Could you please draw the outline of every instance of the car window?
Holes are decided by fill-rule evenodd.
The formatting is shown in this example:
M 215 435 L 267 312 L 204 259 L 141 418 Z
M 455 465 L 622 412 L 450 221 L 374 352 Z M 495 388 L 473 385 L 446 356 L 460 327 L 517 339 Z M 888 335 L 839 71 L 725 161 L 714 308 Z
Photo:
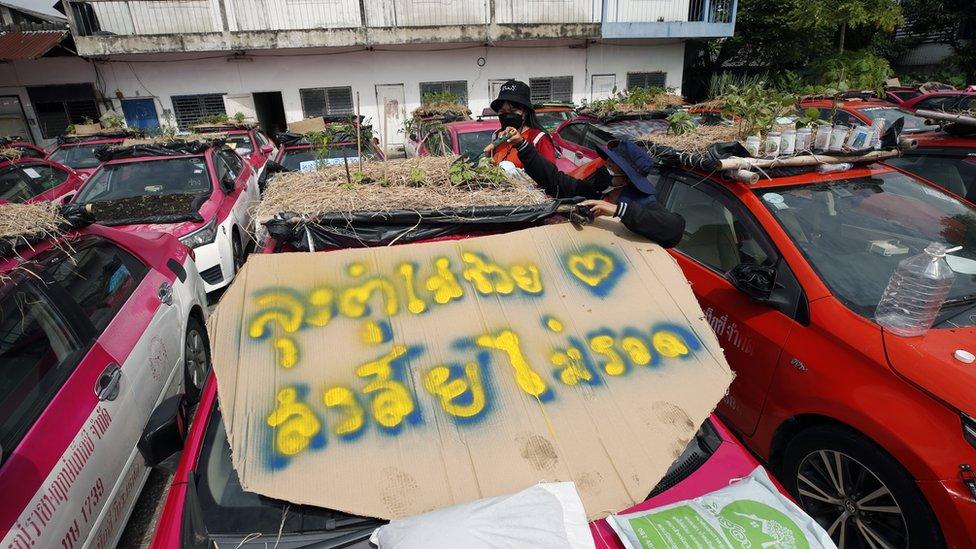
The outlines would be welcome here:
M 931 110 L 952 110 L 958 98 L 954 96 L 939 96 L 920 100 L 916 105 L 916 109 Z
M 254 149 L 251 138 L 248 134 L 234 134 L 228 136 L 225 140 L 225 144 L 242 156 L 247 156 L 251 154 Z
M 0 379 L 0 446 L 3 459 L 11 454 L 79 363 L 87 349 L 58 313 L 53 301 L 42 292 L 30 276 L 9 277 L 0 286 Z
M 98 166 L 101 162 L 95 155 L 95 151 L 100 148 L 104 147 L 104 145 L 91 145 L 87 146 L 80 145 L 61 147 L 52 152 L 48 159 L 75 169 L 93 168 Z
M 558 134 L 562 139 L 575 144 L 582 144 L 586 127 L 586 123 L 573 123 L 575 124 L 570 124 L 563 128 Z
M 881 106 L 877 107 L 869 107 L 860 109 L 860 113 L 864 115 L 872 121 L 879 119 L 884 119 L 884 127 L 886 130 L 895 122 L 901 118 L 903 121 L 903 130 L 907 132 L 932 131 L 940 129 L 937 125 L 929 125 L 925 119 L 898 107 L 890 106 Z
M 738 204 L 733 204 L 734 200 L 704 183 L 693 185 L 679 178 L 671 188 L 667 198 L 667 209 L 682 215 L 686 222 L 684 234 L 676 248 L 686 255 L 722 273 L 726 273 L 741 263 L 760 265 L 772 265 L 772 258 L 756 238 L 756 232 L 751 222 L 747 221 Z
M 10 202 L 23 202 L 40 193 L 38 188 L 26 175 L 18 166 L 14 165 L 0 170 L 0 199 Z
M 210 175 L 203 157 L 183 157 L 177 158 L 142 160 L 105 165 L 89 179 L 77 196 L 76 201 L 80 203 L 112 200 L 144 196 L 162 196 L 176 194 L 209 194 L 212 190 Z
M 42 277 L 46 282 L 64 290 L 77 304 L 99 334 L 106 328 L 149 270 L 138 260 L 127 252 L 108 242 L 97 240 L 89 243 L 74 246 L 74 251 L 68 259 L 48 260 L 42 263 Z
M 903 156 L 890 159 L 885 162 L 919 176 L 971 201 L 976 200 L 976 154 L 971 155 L 963 152 L 954 155 L 950 154 L 933 154 L 926 150 L 921 154 L 913 152 L 907 153 Z
M 820 111 L 820 117 L 825 120 L 827 120 L 834 124 L 853 127 L 853 126 L 864 125 L 864 122 L 855 116 L 842 110 L 835 110 L 828 108 L 822 108 Z
M 20 168 L 25 176 L 44 191 L 49 190 L 65 182 L 68 177 L 68 173 L 49 164 L 37 163 L 35 164 L 19 164 Z
M 228 149 L 222 149 L 217 153 L 222 156 L 226 164 L 230 174 L 235 179 L 235 182 L 243 169 L 243 160 L 234 152 Z
M 269 144 L 270 142 L 265 136 L 262 132 L 256 132 L 255 136 L 259 147 L 264 147 L 264 146 Z
M 495 130 L 482 130 L 482 131 L 459 133 L 457 136 L 460 155 L 466 155 L 470 158 L 474 159 L 480 156 L 485 148 L 491 141 Z
M 315 150 L 311 148 L 295 149 L 287 149 L 282 158 L 281 164 L 286 168 L 292 171 L 308 171 L 334 165 L 344 165 L 344 159 L 350 159 L 350 163 L 357 158 L 357 150 L 355 145 L 329 147 L 325 150 Z M 379 156 L 369 147 L 362 149 L 362 155 L 365 160 L 376 160 Z
M 607 133 L 591 127 L 589 131 L 584 136 L 582 144 L 583 146 L 594 150 L 601 146 L 605 146 L 613 137 Z

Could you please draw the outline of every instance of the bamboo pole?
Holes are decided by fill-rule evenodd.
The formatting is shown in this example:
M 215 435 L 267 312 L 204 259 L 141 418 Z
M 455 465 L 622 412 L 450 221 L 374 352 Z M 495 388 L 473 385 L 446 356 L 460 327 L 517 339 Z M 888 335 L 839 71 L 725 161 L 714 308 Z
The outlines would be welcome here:
M 759 159 L 735 157 L 719 160 L 717 169 L 722 171 L 737 170 L 749 170 L 753 168 L 768 168 L 810 166 L 825 164 L 856 163 L 869 163 L 899 156 L 901 151 L 894 150 L 892 151 L 874 151 L 863 155 L 843 156 L 812 155 L 770 159 Z
M 362 171 L 362 154 L 361 133 L 360 102 L 360 95 L 358 91 L 356 93 L 356 124 L 355 126 L 357 138 L 357 155 L 360 171 Z
M 758 173 L 740 169 L 738 170 L 731 170 L 725 173 L 727 176 L 734 180 L 746 183 L 751 185 L 757 183 L 760 177 Z
M 924 118 L 936 121 L 951 122 L 976 126 L 976 117 L 968 116 L 960 114 L 956 114 L 919 109 L 915 114 Z

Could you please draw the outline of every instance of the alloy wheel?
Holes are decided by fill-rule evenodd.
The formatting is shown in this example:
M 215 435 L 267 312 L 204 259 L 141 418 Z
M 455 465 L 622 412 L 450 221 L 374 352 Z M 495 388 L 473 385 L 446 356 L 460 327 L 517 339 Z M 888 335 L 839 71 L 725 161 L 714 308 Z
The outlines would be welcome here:
M 189 380 L 197 390 L 202 390 L 207 375 L 209 371 L 209 365 L 204 340 L 199 331 L 191 328 L 186 337 L 185 352 L 186 369 Z
M 823 526 L 840 549 L 875 549 L 909 547 L 908 527 L 903 512 L 888 486 L 871 470 L 850 456 L 838 451 L 824 449 L 811 452 L 803 458 L 798 469 L 796 481 L 798 498 L 803 509 Z

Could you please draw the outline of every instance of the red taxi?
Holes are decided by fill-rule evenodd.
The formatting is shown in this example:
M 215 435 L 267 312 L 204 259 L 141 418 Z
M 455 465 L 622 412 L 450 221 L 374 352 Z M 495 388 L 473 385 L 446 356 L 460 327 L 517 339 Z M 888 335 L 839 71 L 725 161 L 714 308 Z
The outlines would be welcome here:
M 77 135 L 59 136 L 58 145 L 47 157 L 48 159 L 72 168 L 84 178 L 90 176 L 101 163 L 96 154 L 97 150 L 110 146 L 121 145 L 126 138 L 135 135 L 127 130 L 109 131 L 107 130 L 98 134 L 90 135 Z
M 804 509 L 824 527 L 840 547 L 971 547 L 976 545 L 976 485 L 971 467 L 976 461 L 976 369 L 953 357 L 956 350 L 976 350 L 976 230 L 976 207 L 914 177 L 880 164 L 824 175 L 811 168 L 784 168 L 750 186 L 711 174 L 683 170 L 665 171 L 657 184 L 659 199 L 667 208 L 686 217 L 685 236 L 671 252 L 686 275 L 737 376 L 717 412 L 774 471 Z M 898 263 L 932 242 L 964 247 L 949 258 L 957 277 L 933 327 L 924 337 L 907 338 L 890 333 L 874 321 L 874 311 Z
M 918 146 L 914 149 L 907 151 L 900 157 L 887 160 L 886 163 L 901 170 L 936 184 L 976 204 L 976 127 L 972 127 L 967 134 L 952 134 L 945 132 L 928 132 L 914 135 Z
M 220 142 L 176 141 L 147 149 L 140 145 L 108 149 L 101 154 L 104 163 L 79 190 L 72 203 L 91 205 L 100 223 L 112 225 L 128 232 L 156 231 L 173 234 L 195 251 L 196 263 L 208 293 L 228 285 L 244 262 L 247 247 L 251 240 L 251 211 L 260 199 L 256 171 L 234 151 Z
M 11 202 L 18 203 L 60 199 L 67 200 L 85 181 L 72 169 L 43 158 L 32 157 L 6 158 L 0 154 L 0 202 Z
M 19 152 L 21 157 L 26 158 L 46 158 L 47 153 L 44 149 L 26 140 L 19 136 L 4 136 L 0 138 L 0 149 L 13 149 Z
M 832 123 L 851 127 L 861 125 L 871 126 L 875 119 L 883 119 L 887 129 L 896 119 L 904 118 L 904 132 L 911 133 L 937 130 L 938 126 L 929 124 L 924 118 L 917 116 L 908 110 L 904 103 L 897 105 L 877 98 L 870 94 L 863 94 L 862 96 L 839 98 L 807 98 L 800 101 L 799 106 L 801 111 L 811 108 L 815 108 L 819 111 L 821 119 L 826 120 Z
M 640 115 L 628 115 L 618 116 L 611 119 L 602 119 L 588 115 L 580 115 L 565 121 L 552 133 L 553 139 L 558 153 L 573 164 L 572 168 L 584 165 L 599 158 L 597 148 L 613 139 L 628 139 L 635 140 L 650 134 L 665 132 L 669 126 L 663 117 Z
M 923 110 L 953 112 L 965 111 L 971 107 L 973 99 L 976 95 L 975 91 L 941 91 L 923 94 L 907 100 L 900 104 L 901 107 L 913 111 L 921 109 Z
M 210 369 L 204 291 L 189 250 L 172 236 L 160 234 L 131 234 L 95 225 L 72 231 L 55 241 L 35 242 L 18 250 L 0 249 L 0 409 L 0 545 L 10 548 L 114 548 L 150 471 L 136 446 L 153 410 L 169 396 L 181 392 L 198 399 Z
M 289 171 L 306 171 L 315 169 L 319 166 L 324 165 L 342 164 L 346 160 L 353 162 L 357 160 L 359 147 L 361 147 L 363 160 L 381 160 L 385 158 L 385 154 L 372 139 L 357 143 L 355 134 L 349 135 L 338 134 L 334 141 L 330 141 L 327 147 L 320 149 L 313 148 L 305 135 L 286 132 L 277 134 L 279 148 L 274 161 Z

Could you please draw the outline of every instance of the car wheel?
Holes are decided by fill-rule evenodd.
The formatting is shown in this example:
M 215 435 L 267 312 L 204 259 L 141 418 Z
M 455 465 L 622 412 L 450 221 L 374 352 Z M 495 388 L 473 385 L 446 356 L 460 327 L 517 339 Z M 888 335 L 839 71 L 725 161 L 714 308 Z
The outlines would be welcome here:
M 238 232 L 235 228 L 232 241 L 233 263 L 235 275 L 240 270 L 244 263 L 245 259 L 245 254 L 242 242 Z
M 198 401 L 203 388 L 211 369 L 209 342 L 206 331 L 201 322 L 196 318 L 191 316 L 188 321 L 185 341 L 184 358 L 185 393 L 190 402 L 194 403 Z
M 937 520 L 911 476 L 895 459 L 874 443 L 850 429 L 834 426 L 817 426 L 803 431 L 790 441 L 785 451 L 779 477 L 803 509 L 825 529 L 840 549 L 864 549 L 880 547 L 919 547 L 936 548 L 945 546 Z

